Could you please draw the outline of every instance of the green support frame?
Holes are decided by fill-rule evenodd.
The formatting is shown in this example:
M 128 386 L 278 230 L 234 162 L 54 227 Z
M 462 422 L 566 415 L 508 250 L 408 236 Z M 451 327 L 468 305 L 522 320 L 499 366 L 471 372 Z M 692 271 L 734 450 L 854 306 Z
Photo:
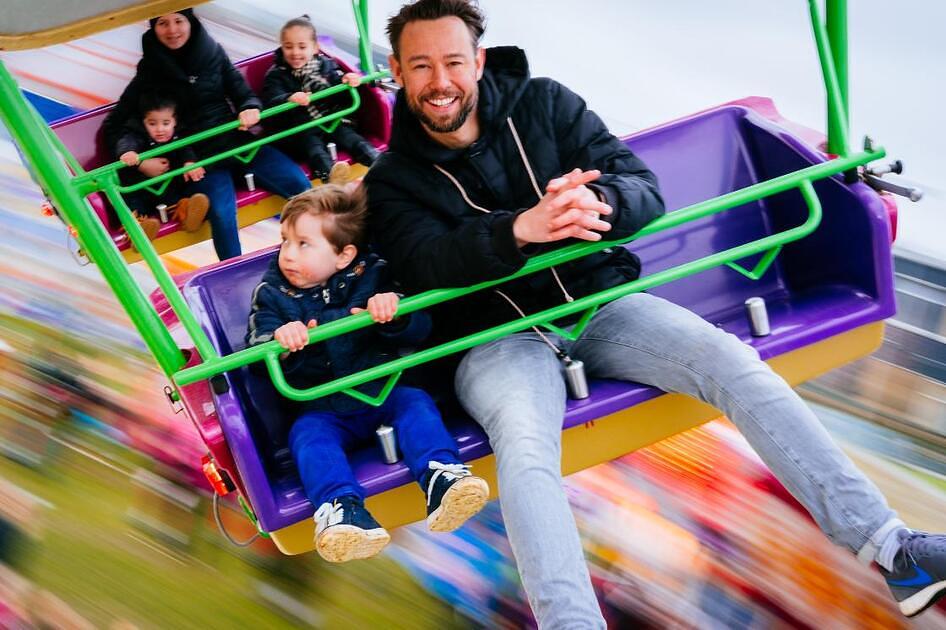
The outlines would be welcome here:
M 827 149 L 830 154 L 848 156 L 849 148 L 848 80 L 847 47 L 847 0 L 826 0 L 827 23 L 822 19 L 819 0 L 808 0 L 813 32 L 820 60 L 826 91 L 828 142 Z
M 284 350 L 274 341 L 225 356 L 219 356 L 123 199 L 121 194 L 143 189 L 158 192 L 171 179 L 196 166 L 181 168 L 130 186 L 120 186 L 117 173 L 124 165 L 118 161 L 86 173 L 23 97 L 7 69 L 0 61 L 0 115 L 35 171 L 39 182 L 67 223 L 75 229 L 80 246 L 96 264 L 168 378 L 179 387 L 263 360 L 278 391 L 289 399 L 305 400 L 342 392 L 369 404 L 380 405 L 405 369 L 458 352 L 532 326 L 541 326 L 571 339 L 579 335 L 601 304 L 724 264 L 754 280 L 762 277 L 784 245 L 805 237 L 818 227 L 823 213 L 812 183 L 884 157 L 882 147 L 848 156 L 846 0 L 827 0 L 828 24 L 822 22 L 819 0 L 809 0 L 812 26 L 826 87 L 830 151 L 841 157 L 684 208 L 653 221 L 636 234 L 621 241 L 576 244 L 533 258 L 514 275 L 465 288 L 436 290 L 404 299 L 397 312 L 410 313 L 629 241 L 796 188 L 808 207 L 808 217 L 801 225 L 595 294 L 302 391 L 287 384 L 278 357 Z M 202 359 L 200 364 L 184 370 L 185 357 L 140 287 L 136 284 L 113 242 L 83 197 L 97 191 L 104 192 Z M 353 104 L 344 110 L 197 162 L 200 167 L 232 157 L 249 161 L 261 146 L 311 126 L 331 128 L 360 105 L 358 91 L 344 84 L 314 94 L 312 101 L 348 90 Z M 365 83 L 386 77 L 386 72 L 371 72 L 371 52 L 368 30 L 367 0 L 351 0 L 361 41 L 359 48 Z M 366 312 L 310 330 L 310 344 L 375 324 Z M 235 121 L 141 154 L 144 160 L 237 128 L 239 123 Z M 379 395 L 370 397 L 354 388 L 382 377 L 387 379 Z M 554 325 L 554 320 L 581 312 L 579 322 L 568 331 Z M 261 112 L 262 119 L 298 106 L 290 102 Z M 750 271 L 739 265 L 737 261 L 762 253 L 762 257 Z
M 373 64 L 372 57 L 372 53 L 368 23 L 368 0 L 352 0 L 352 5 L 359 37 L 359 53 L 360 65 L 362 73 L 367 74 L 376 71 Z

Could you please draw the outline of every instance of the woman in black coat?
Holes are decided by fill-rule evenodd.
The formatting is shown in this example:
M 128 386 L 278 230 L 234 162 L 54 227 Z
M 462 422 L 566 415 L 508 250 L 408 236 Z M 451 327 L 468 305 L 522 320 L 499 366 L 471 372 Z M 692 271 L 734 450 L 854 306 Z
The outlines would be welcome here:
M 252 140 L 253 136 L 244 132 L 259 121 L 261 103 L 219 44 L 213 40 L 190 9 L 151 19 L 151 28 L 142 37 L 143 54 L 135 75 L 104 122 L 103 129 L 107 147 L 116 156 L 117 142 L 129 122 L 140 120 L 138 109 L 141 96 L 149 92 L 169 96 L 179 104 L 181 123 L 189 129 L 198 132 L 239 118 L 240 130 L 196 144 L 197 157 L 207 157 Z M 253 173 L 257 185 L 286 199 L 311 187 L 301 168 L 272 146 L 262 146 L 250 164 L 244 165 L 235 160 L 225 160 L 209 167 L 205 177 L 193 185 L 193 190 L 209 196 L 211 208 L 209 213 L 215 250 L 221 260 L 237 256 L 241 253 L 236 214 L 235 176 Z M 159 157 L 143 161 L 137 168 L 144 176 L 153 177 L 168 171 L 170 165 L 166 159 Z

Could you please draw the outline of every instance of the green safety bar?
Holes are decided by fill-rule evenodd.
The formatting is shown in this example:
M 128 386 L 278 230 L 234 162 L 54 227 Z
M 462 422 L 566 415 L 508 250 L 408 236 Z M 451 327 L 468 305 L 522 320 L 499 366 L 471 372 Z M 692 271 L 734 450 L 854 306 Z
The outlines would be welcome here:
M 513 279 L 573 260 L 608 247 L 612 247 L 735 207 L 798 187 L 809 208 L 809 218 L 800 226 L 753 241 L 532 315 L 304 390 L 292 387 L 286 381 L 279 363 L 279 355 L 286 352 L 278 342 L 272 341 L 185 369 L 174 375 L 174 381 L 179 387 L 263 360 L 276 388 L 285 397 L 295 400 L 305 400 L 342 392 L 370 404 L 381 404 L 383 396 L 370 397 L 351 388 L 384 377 L 390 377 L 384 388 L 389 391 L 401 371 L 499 338 L 534 325 L 548 326 L 550 321 L 593 308 L 627 294 L 643 290 L 760 253 L 764 254 L 811 233 L 821 221 L 821 208 L 812 187 L 812 182 L 883 157 L 886 153 L 881 148 L 811 166 L 668 214 L 653 221 L 631 237 L 617 241 L 576 244 L 532 258 L 516 273 L 506 277 L 477 284 L 471 287 L 435 290 L 407 298 L 399 304 L 398 313 L 403 315 L 506 282 Z M 373 325 L 369 313 L 360 313 L 309 330 L 309 344 Z M 582 319 L 587 322 L 592 314 L 586 312 Z
M 304 130 L 317 126 L 331 132 L 344 118 L 358 109 L 361 102 L 357 89 L 343 83 L 311 94 L 310 103 L 347 91 L 352 96 L 352 104 L 341 110 L 264 137 L 157 176 L 128 186 L 117 186 L 120 194 L 146 189 L 159 195 L 164 189 L 152 189 L 154 184 L 165 182 L 165 187 L 171 179 L 195 168 L 206 166 L 234 157 L 245 162 L 250 162 L 260 147 Z M 237 119 L 141 153 L 139 157 L 142 161 L 169 153 L 182 148 L 238 129 L 241 124 Z M 127 166 L 119 160 L 80 175 L 75 179 L 83 195 L 103 190 L 114 181 L 110 175 Z M 262 111 L 260 116 L 262 120 L 302 106 L 288 102 Z M 364 76 L 361 80 L 366 83 L 387 77 L 388 73 L 383 71 Z

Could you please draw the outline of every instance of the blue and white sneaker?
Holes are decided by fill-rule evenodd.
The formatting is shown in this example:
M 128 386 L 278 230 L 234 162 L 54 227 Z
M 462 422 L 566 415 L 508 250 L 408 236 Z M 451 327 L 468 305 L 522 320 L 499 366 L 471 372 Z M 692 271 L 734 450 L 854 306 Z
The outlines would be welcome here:
M 429 464 L 430 473 L 426 481 L 427 509 L 427 523 L 429 531 L 442 532 L 450 532 L 456 530 L 471 517 L 480 511 L 488 501 L 489 487 L 485 480 L 471 475 L 468 466 L 461 464 L 443 464 L 432 460 Z
M 318 553 L 326 561 L 337 563 L 369 558 L 378 554 L 390 541 L 390 536 L 386 530 L 382 528 L 367 510 L 359 498 L 352 496 L 344 496 L 321 505 L 316 512 L 314 517 L 316 524 L 315 542 Z
M 901 549 L 894 558 L 894 571 L 888 572 L 882 566 L 880 570 L 897 602 L 902 613 L 908 617 L 914 616 L 925 610 L 946 594 L 946 536 L 905 530 L 900 535 Z

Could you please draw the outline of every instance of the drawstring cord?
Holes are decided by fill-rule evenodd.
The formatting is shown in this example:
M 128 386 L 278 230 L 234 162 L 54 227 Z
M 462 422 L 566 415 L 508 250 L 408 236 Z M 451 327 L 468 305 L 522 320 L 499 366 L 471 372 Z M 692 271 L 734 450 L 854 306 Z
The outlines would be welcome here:
M 525 153 L 524 148 L 514 123 L 509 116 L 506 120 L 509 127 L 521 157 L 523 163 L 528 174 L 534 190 L 539 200 L 541 201 L 542 197 L 541 189 L 539 187 L 533 171 Z
M 519 152 L 522 161 L 528 174 L 534 190 L 540 202 L 543 196 L 536 179 L 516 128 L 511 117 L 507 117 L 507 122 Z M 563 294 L 567 302 L 573 302 L 574 298 L 568 293 L 555 268 L 551 266 L 550 270 L 556 282 Z
M 562 363 L 565 380 L 570 396 L 574 399 L 584 399 L 590 396 L 583 362 L 572 358 L 565 350 L 557 347 L 534 324 L 531 329 L 547 344 Z M 493 290 L 508 301 L 513 308 L 525 319 L 525 314 L 511 298 L 498 290 Z
M 536 179 L 516 128 L 510 116 L 506 120 L 535 193 L 540 202 L 543 196 Z M 476 204 L 469 198 L 465 190 L 457 179 L 438 164 L 433 164 L 434 168 L 447 177 L 459 192 L 466 203 L 471 207 L 484 213 L 490 213 L 491 211 Z M 574 298 L 567 291 L 555 268 L 551 266 L 550 270 L 557 285 L 568 303 L 573 302 Z M 495 292 L 502 294 L 498 290 Z M 504 295 L 508 301 L 509 298 Z
M 491 213 L 491 211 L 476 204 L 471 201 L 463 187 L 455 177 L 439 165 L 435 164 L 433 166 L 450 180 L 458 190 L 466 203 L 473 208 L 487 214 Z
M 566 352 L 554 345 L 542 331 L 538 327 L 533 325 L 531 327 L 540 337 L 553 351 L 562 361 L 569 358 Z M 511 298 L 501 291 L 497 289 L 493 291 L 508 301 L 511 306 L 525 319 L 526 315 L 516 303 Z

